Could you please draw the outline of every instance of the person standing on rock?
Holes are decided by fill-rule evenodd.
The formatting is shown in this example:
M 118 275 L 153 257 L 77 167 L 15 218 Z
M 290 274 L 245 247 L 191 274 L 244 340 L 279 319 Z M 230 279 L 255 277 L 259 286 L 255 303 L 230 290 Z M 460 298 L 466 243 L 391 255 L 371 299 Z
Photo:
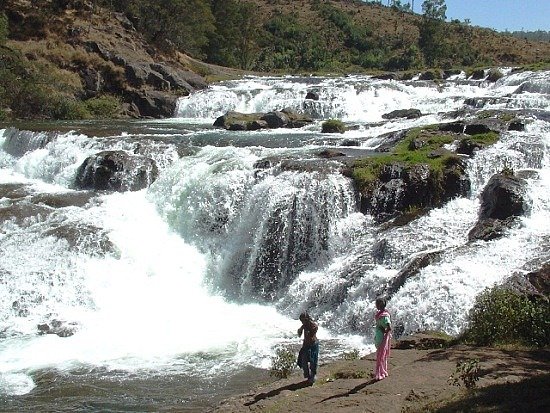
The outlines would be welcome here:
M 374 374 L 375 380 L 381 380 L 388 376 L 388 361 L 390 353 L 391 337 L 391 323 L 390 316 L 386 309 L 386 300 L 380 297 L 376 299 L 375 305 L 378 311 L 375 315 L 375 330 L 374 341 L 376 349 L 376 364 Z
M 308 313 L 305 312 L 300 314 L 299 318 L 303 325 L 298 330 L 298 336 L 304 334 L 303 343 L 298 356 L 297 365 L 304 371 L 304 378 L 306 378 L 311 386 L 315 381 L 315 377 L 317 372 L 319 349 L 319 343 L 316 336 L 318 328 L 318 325 L 311 318 Z

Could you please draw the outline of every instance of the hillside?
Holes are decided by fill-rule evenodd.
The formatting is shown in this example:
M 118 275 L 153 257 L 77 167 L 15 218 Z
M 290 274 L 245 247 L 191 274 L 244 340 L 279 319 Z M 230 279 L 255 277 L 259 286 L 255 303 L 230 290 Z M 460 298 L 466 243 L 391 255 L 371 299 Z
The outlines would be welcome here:
M 452 68 L 531 65 L 550 62 L 550 43 L 532 41 L 499 34 L 491 30 L 472 27 L 459 22 L 443 23 L 394 8 L 351 0 L 330 1 L 310 0 L 226 0 L 222 1 L 188 0 L 178 2 L 164 1 L 152 4 L 143 0 L 119 1 L 95 0 L 5 0 L 0 7 L 0 119 L 21 118 L 44 118 L 69 119 L 115 117 L 171 117 L 177 98 L 205 87 L 208 82 L 241 75 L 246 71 L 258 73 L 336 73 L 398 71 L 419 71 L 429 67 Z

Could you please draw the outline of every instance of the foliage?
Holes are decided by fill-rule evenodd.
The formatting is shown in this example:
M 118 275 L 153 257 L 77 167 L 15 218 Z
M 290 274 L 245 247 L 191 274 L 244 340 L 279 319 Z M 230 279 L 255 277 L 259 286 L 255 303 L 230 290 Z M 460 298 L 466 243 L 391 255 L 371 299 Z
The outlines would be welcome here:
M 8 37 L 8 21 L 6 16 L 4 13 L 0 13 L 0 46 L 4 44 L 5 44 L 6 41 Z
M 323 122 L 322 125 L 322 133 L 343 133 L 346 131 L 346 127 L 344 123 L 342 121 L 335 119 L 330 119 L 328 120 Z
M 357 360 L 359 357 L 359 350 L 355 349 L 352 350 L 347 352 L 344 352 L 343 355 L 343 359 L 346 360 Z
M 112 118 L 116 117 L 120 110 L 121 106 L 119 99 L 113 96 L 107 95 L 98 97 L 92 98 L 86 101 L 85 104 L 86 107 L 91 116 L 95 118 Z
M 271 366 L 269 374 L 273 377 L 280 378 L 284 378 L 289 377 L 295 367 L 296 363 L 296 356 L 292 350 L 288 348 L 280 347 L 275 350 L 275 355 L 271 357 Z
M 198 57 L 203 57 L 203 49 L 207 46 L 210 35 L 215 31 L 214 20 L 209 2 L 202 0 L 158 0 L 154 2 L 143 0 L 130 0 L 126 2 L 115 2 L 113 7 L 128 14 L 137 29 L 145 35 L 146 39 L 156 45 L 165 49 L 177 49 Z
M 215 22 L 215 31 L 209 33 L 209 41 L 207 49 L 207 56 L 210 62 L 218 64 L 248 69 L 252 68 L 255 62 L 255 58 L 259 48 L 258 44 L 261 39 L 260 28 L 254 16 L 254 5 L 251 3 L 232 0 L 212 0 L 212 11 Z
M 495 287 L 484 291 L 477 297 L 474 305 L 469 314 L 469 326 L 463 334 L 463 340 L 479 345 L 509 344 L 516 343 L 542 347 L 550 344 L 550 307 L 546 297 L 535 296 L 531 297 L 516 292 L 504 287 Z
M 479 359 L 468 359 L 463 361 L 457 361 L 455 370 L 449 378 L 448 382 L 453 385 L 458 386 L 464 385 L 467 389 L 472 389 L 476 387 L 476 382 L 479 380 L 480 376 Z
M 422 10 L 425 17 L 432 19 L 443 21 L 446 19 L 446 13 L 447 7 L 445 4 L 445 0 L 427 0 L 422 3 Z

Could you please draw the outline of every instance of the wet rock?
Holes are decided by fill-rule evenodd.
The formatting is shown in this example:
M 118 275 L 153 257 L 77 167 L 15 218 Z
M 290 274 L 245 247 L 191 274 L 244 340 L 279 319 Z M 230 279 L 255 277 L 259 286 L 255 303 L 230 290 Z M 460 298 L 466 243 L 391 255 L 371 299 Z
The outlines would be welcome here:
M 473 228 L 469 231 L 468 236 L 468 240 L 479 240 L 488 241 L 499 238 L 506 234 L 509 229 L 513 227 L 513 224 L 517 222 L 514 217 L 510 217 L 504 220 L 496 219 L 486 219 L 478 221 Z
M 228 130 L 234 130 L 238 131 L 283 128 L 297 128 L 302 127 L 312 122 L 312 119 L 308 117 L 290 109 L 284 109 L 280 111 L 274 111 L 266 113 L 243 113 L 231 111 L 217 118 L 213 125 Z
M 339 151 L 328 149 L 326 150 L 324 150 L 318 153 L 318 156 L 322 158 L 328 159 L 340 157 L 344 157 L 347 155 L 344 153 Z
M 417 109 L 411 109 L 413 108 L 409 109 L 405 109 L 395 110 L 386 114 L 382 115 L 383 120 L 384 119 L 394 119 L 398 118 L 415 119 L 421 117 L 422 115 L 421 111 Z
M 491 178 L 481 194 L 481 203 L 478 220 L 474 227 L 470 231 L 468 235 L 469 240 L 483 240 L 487 241 L 501 237 L 506 231 L 518 223 L 516 218 L 523 215 L 530 209 L 525 197 L 526 180 L 507 174 L 496 174 Z
M 319 93 L 315 91 L 308 91 L 305 98 L 307 100 L 311 100 L 318 101 L 320 98 Z
M 538 292 L 547 296 L 550 294 L 550 262 L 545 263 L 539 270 L 533 271 L 527 274 L 526 277 Z
M 53 319 L 50 323 L 45 323 L 37 325 L 37 329 L 40 334 L 54 334 L 60 337 L 68 337 L 73 336 L 79 326 L 75 323 L 68 323 L 64 321 L 57 320 Z
M 421 270 L 437 261 L 441 255 L 441 251 L 434 251 L 427 253 L 418 255 L 410 260 L 399 272 L 395 277 L 390 280 L 378 295 L 384 295 L 389 299 L 411 278 L 419 274 Z
M 348 139 L 344 139 L 341 143 L 340 146 L 344 146 L 351 147 L 361 146 L 361 144 L 359 141 L 355 140 Z
M 87 255 L 96 256 L 103 256 L 107 254 L 115 254 L 119 252 L 116 247 L 109 238 L 107 233 L 102 229 L 85 224 L 70 223 L 66 223 L 51 228 L 44 232 L 44 236 L 52 236 L 66 241 L 71 249 L 78 251 Z
M 148 187 L 156 178 L 158 174 L 158 170 L 156 164 L 152 159 L 139 155 L 131 155 L 123 151 L 103 151 L 87 158 L 79 168 L 76 175 L 75 184 L 76 188 L 81 189 L 106 190 L 117 191 L 122 192 L 139 190 Z
M 508 129 L 510 131 L 524 131 L 525 129 L 525 123 L 519 120 L 515 120 L 511 122 L 510 123 Z
M 514 216 L 520 216 L 525 214 L 530 209 L 525 199 L 526 181 L 513 175 L 503 174 L 494 174 L 491 178 L 481 194 L 481 203 L 479 215 L 479 219 L 505 219 Z
M 15 157 L 20 157 L 28 152 L 43 148 L 57 137 L 57 132 L 37 132 L 25 130 L 21 130 L 11 127 L 4 132 L 4 142 L 2 146 L 2 150 Z

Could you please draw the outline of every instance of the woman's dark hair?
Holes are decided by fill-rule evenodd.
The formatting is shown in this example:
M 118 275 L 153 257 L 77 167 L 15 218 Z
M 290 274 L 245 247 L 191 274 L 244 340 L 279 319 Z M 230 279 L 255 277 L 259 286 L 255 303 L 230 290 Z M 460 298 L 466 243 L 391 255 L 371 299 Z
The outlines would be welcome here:
M 375 303 L 377 308 L 381 309 L 385 309 L 387 302 L 387 300 L 383 297 L 378 297 Z
M 310 315 L 306 312 L 302 312 L 299 317 L 299 318 L 302 322 L 305 321 L 311 321 L 311 319 Z

